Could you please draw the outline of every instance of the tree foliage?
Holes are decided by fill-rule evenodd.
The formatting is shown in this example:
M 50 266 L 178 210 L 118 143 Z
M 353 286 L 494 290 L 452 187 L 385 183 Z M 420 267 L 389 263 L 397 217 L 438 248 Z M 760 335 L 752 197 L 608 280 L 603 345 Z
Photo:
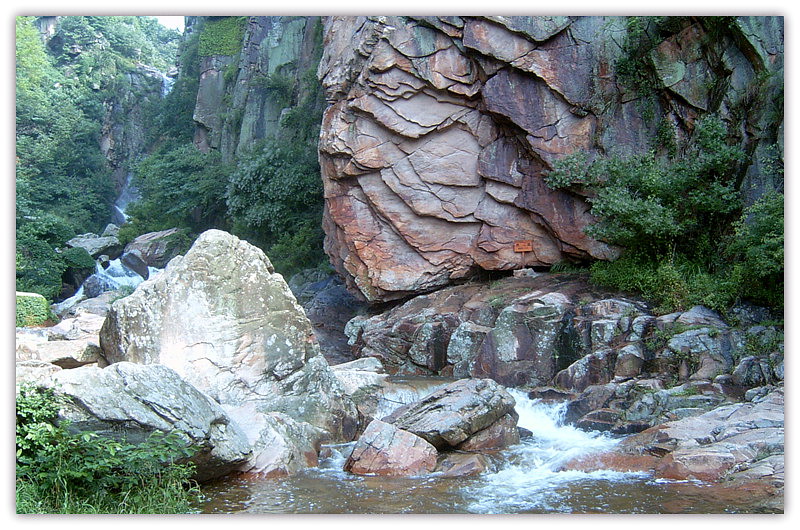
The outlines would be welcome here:
M 163 67 L 172 62 L 179 34 L 160 26 L 155 19 L 147 17 L 59 16 L 56 32 L 46 44 L 35 26 L 35 17 L 16 17 L 16 182 L 17 204 L 17 287 L 36 292 L 52 298 L 60 292 L 60 275 L 68 265 L 56 249 L 76 234 L 101 231 L 110 218 L 114 192 L 110 170 L 100 146 L 101 130 L 108 102 L 130 88 L 127 74 L 140 62 Z
M 593 237 L 623 247 L 625 255 L 615 263 L 599 262 L 592 265 L 592 277 L 595 282 L 614 288 L 640 292 L 668 311 L 694 304 L 702 304 L 721 310 L 726 309 L 741 296 L 772 305 L 782 304 L 783 245 L 783 195 L 776 193 L 765 198 L 742 214 L 742 204 L 737 185 L 737 167 L 746 155 L 738 146 L 727 144 L 725 124 L 712 115 L 698 121 L 692 140 L 682 153 L 669 158 L 659 158 L 652 152 L 641 155 L 600 157 L 590 162 L 582 153 L 560 159 L 545 180 L 551 188 L 579 187 L 590 190 L 591 212 L 598 221 L 585 231 Z

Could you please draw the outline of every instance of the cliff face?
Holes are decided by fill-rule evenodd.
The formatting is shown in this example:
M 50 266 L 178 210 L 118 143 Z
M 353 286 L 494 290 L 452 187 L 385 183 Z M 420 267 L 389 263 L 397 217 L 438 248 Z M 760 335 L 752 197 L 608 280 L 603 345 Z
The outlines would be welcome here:
M 696 121 L 708 112 L 721 115 L 751 158 L 741 168 L 742 194 L 751 202 L 769 182 L 760 162 L 768 145 L 777 143 L 782 151 L 782 111 L 769 111 L 771 101 L 782 96 L 783 19 L 750 16 L 736 19 L 677 17 L 640 27 L 629 17 L 329 17 L 324 21 L 324 51 L 318 70 L 328 104 L 323 120 L 319 148 L 325 194 L 326 253 L 351 286 L 373 302 L 387 301 L 434 289 L 481 270 L 508 270 L 526 266 L 547 266 L 565 260 L 614 259 L 620 250 L 586 236 L 582 230 L 593 222 L 586 195 L 549 190 L 542 178 L 559 158 L 579 150 L 592 157 L 611 153 L 630 154 L 664 149 L 665 139 L 678 144 L 690 136 Z M 523 255 L 513 251 L 516 240 L 533 240 L 533 250 Z
M 217 53 L 201 56 L 200 77 L 194 117 L 196 124 L 195 145 L 204 152 L 217 148 L 228 162 L 259 140 L 274 136 L 278 130 L 280 119 L 284 112 L 303 98 L 306 89 L 301 82 L 304 74 L 314 71 L 320 54 L 319 29 L 319 17 L 256 16 L 245 18 L 241 48 L 237 53 Z M 202 24 L 208 24 L 209 20 L 196 20 L 202 17 L 188 17 L 188 31 L 203 31 Z

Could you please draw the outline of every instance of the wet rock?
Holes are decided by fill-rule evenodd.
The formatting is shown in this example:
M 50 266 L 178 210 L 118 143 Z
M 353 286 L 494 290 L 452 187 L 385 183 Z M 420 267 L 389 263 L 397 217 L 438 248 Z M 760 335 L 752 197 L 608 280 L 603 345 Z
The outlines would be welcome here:
M 516 419 L 514 409 L 515 402 L 512 396 L 493 380 L 483 379 L 469 379 L 456 381 L 418 401 L 400 409 L 391 422 L 398 428 L 411 432 L 423 438 L 437 448 L 454 448 L 478 432 L 490 426 L 507 414 L 512 414 L 515 425 Z
M 149 271 L 148 266 L 142 258 L 139 250 L 135 249 L 129 251 L 125 251 L 120 258 L 121 263 L 127 268 L 135 272 L 145 280 L 149 278 Z
M 592 411 L 581 417 L 575 424 L 580 429 L 592 431 L 611 431 L 622 417 L 622 413 L 616 410 L 607 408 L 601 408 Z
M 185 256 L 173 258 L 165 270 L 139 286 L 134 293 L 113 303 L 100 334 L 101 346 L 109 362 L 129 361 L 146 364 L 158 363 L 172 368 L 194 386 L 222 404 L 234 406 L 252 403 L 260 413 L 283 412 L 297 421 L 305 421 L 329 432 L 333 440 L 351 439 L 355 432 L 356 410 L 320 353 L 310 324 L 282 277 L 275 273 L 269 260 L 259 249 L 224 232 L 211 230 L 202 234 Z
M 490 461 L 482 454 L 449 453 L 442 454 L 434 471 L 441 473 L 441 476 L 450 478 L 459 477 L 472 476 L 480 474 L 486 471 L 490 468 Z
M 412 476 L 432 472 L 436 466 L 437 452 L 435 447 L 420 437 L 416 435 L 379 420 L 372 420 L 357 442 L 352 453 L 345 463 L 344 469 L 354 474 L 392 476 Z

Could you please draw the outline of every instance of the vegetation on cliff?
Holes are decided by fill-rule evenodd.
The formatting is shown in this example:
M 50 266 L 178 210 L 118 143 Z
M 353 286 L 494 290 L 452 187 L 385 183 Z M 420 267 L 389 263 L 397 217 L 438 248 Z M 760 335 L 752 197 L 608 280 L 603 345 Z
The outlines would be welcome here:
M 17 290 L 38 292 L 49 298 L 56 297 L 61 289 L 61 276 L 69 263 L 55 250 L 76 234 L 101 230 L 109 220 L 114 191 L 109 167 L 101 149 L 101 138 L 106 106 L 123 91 L 130 91 L 129 76 L 139 62 L 164 67 L 173 62 L 179 34 L 161 27 L 154 19 L 146 17 L 61 17 L 55 33 L 45 42 L 35 25 L 35 17 L 16 17 L 16 236 Z

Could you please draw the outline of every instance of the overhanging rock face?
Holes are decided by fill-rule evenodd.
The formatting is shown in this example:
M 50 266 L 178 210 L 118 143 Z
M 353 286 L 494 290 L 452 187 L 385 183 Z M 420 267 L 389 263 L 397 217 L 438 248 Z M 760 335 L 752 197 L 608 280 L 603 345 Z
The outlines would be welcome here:
M 508 270 L 528 266 L 548 266 L 563 260 L 614 259 L 620 250 L 586 236 L 583 230 L 594 222 L 582 190 L 553 191 L 542 180 L 557 159 L 574 152 L 585 152 L 591 160 L 596 154 L 643 152 L 651 148 L 659 126 L 669 122 L 678 140 L 690 134 L 695 120 L 709 109 L 711 83 L 701 75 L 677 75 L 681 72 L 726 71 L 731 86 L 743 87 L 758 69 L 771 68 L 768 46 L 745 31 L 746 19 L 737 22 L 741 38 L 724 42 L 723 69 L 699 52 L 708 36 L 699 21 L 684 16 L 677 31 L 653 54 L 654 70 L 664 78 L 649 100 L 624 87 L 614 72 L 627 34 L 625 17 L 326 17 L 324 31 L 324 52 L 318 71 L 328 103 L 323 119 L 319 148 L 325 195 L 326 252 L 352 288 L 374 303 L 435 289 L 480 270 Z M 742 95 L 731 87 L 715 104 L 723 115 Z M 524 255 L 514 252 L 513 242 L 531 239 L 534 249 Z M 739 43 L 765 50 L 764 54 L 741 52 Z

